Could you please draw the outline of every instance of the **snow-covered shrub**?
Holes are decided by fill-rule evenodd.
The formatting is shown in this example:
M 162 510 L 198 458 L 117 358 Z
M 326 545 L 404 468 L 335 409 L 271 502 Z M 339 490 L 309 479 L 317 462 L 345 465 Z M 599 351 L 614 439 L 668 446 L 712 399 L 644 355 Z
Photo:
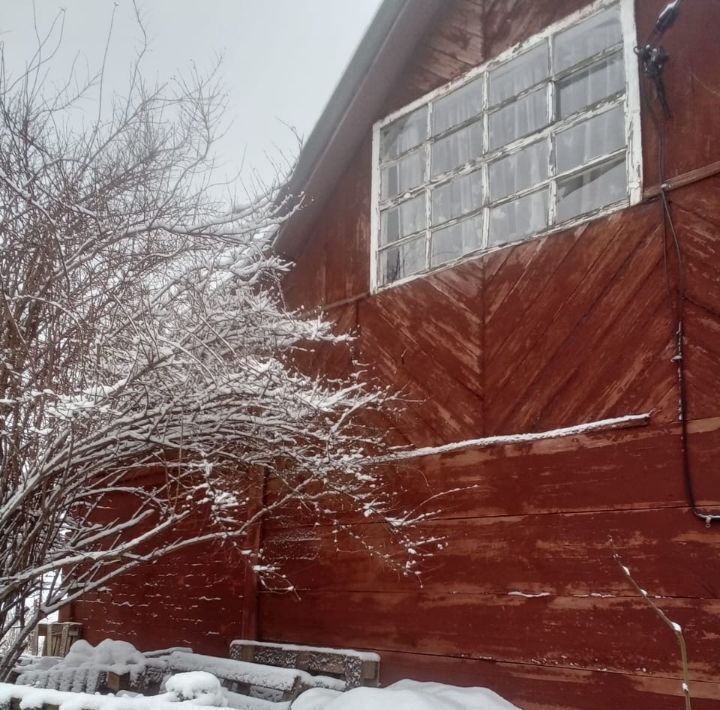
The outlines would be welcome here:
M 13 629 L 20 629 L 0 659 L 0 678 L 6 677 L 37 620 L 143 563 L 195 543 L 216 541 L 237 546 L 256 573 L 272 573 L 272 565 L 253 557 L 245 539 L 258 521 L 290 503 L 336 524 L 336 510 L 354 509 L 387 524 L 402 547 L 407 542 L 403 516 L 393 517 L 371 456 L 383 443 L 364 413 L 384 405 L 386 393 L 369 386 L 360 372 L 334 382 L 293 366 L 308 349 L 320 343 L 341 347 L 348 338 L 334 336 L 329 322 L 286 309 L 278 284 L 290 267 L 272 252 L 272 241 L 288 207 L 277 184 L 247 199 L 221 202 L 214 191 L 212 144 L 223 110 L 214 78 L 191 77 L 153 86 L 143 82 L 139 59 L 126 93 L 85 123 L 64 121 L 95 90 L 74 75 L 60 91 L 42 86 L 44 51 L 37 52 L 24 75 L 12 78 L 0 71 L 0 574 L 0 641 Z M 263 507 L 255 504 L 268 472 L 278 481 L 275 500 Z M 187 537 L 200 509 L 206 526 Z M 152 473 L 151 485 L 137 481 Z

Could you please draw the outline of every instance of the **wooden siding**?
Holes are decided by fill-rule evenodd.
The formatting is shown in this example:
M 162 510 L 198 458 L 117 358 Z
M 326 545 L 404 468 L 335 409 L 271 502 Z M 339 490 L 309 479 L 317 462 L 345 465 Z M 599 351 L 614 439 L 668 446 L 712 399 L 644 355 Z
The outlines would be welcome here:
M 396 384 L 411 402 L 392 424 L 407 442 L 420 446 L 507 433 L 539 431 L 630 413 L 653 412 L 650 428 L 488 450 L 469 450 L 428 458 L 390 473 L 404 506 L 438 511 L 425 531 L 446 540 L 446 547 L 423 562 L 422 587 L 360 552 L 350 539 L 340 541 L 338 554 L 328 533 L 289 515 L 268 528 L 265 545 L 280 557 L 300 596 L 262 593 L 259 609 L 260 633 L 265 639 L 367 647 L 381 651 L 385 682 L 404 676 L 490 686 L 524 708 L 673 708 L 681 702 L 677 640 L 639 600 L 611 557 L 618 550 L 641 583 L 686 630 L 696 706 L 715 707 L 720 699 L 720 666 L 716 663 L 720 625 L 719 528 L 706 529 L 687 508 L 681 461 L 672 300 L 674 257 L 664 249 L 661 207 L 657 199 L 567 231 L 495 251 L 369 297 L 370 139 L 339 183 L 303 252 L 289 255 L 298 263 L 286 286 L 290 302 L 323 309 L 359 334 L 354 349 L 381 381 Z M 699 499 L 709 506 L 720 504 L 718 405 L 720 390 L 720 177 L 711 177 L 672 192 L 672 212 L 684 249 L 688 291 L 686 322 L 692 464 Z M 583 1 L 460 0 L 452 2 L 421 44 L 384 109 L 390 113 L 584 5 Z M 718 44 L 711 27 L 720 26 L 720 6 L 696 3 L 662 40 L 671 57 L 665 73 L 673 117 L 668 127 L 666 179 L 720 161 Z M 643 129 L 645 184 L 657 185 L 656 137 L 645 105 Z M 664 1 L 637 2 L 638 36 L 646 37 Z M 379 550 L 387 543 L 380 529 L 357 521 Z M 428 497 L 457 488 L 460 492 L 423 507 Z
M 283 511 L 266 527 L 263 544 L 296 586 L 294 593 L 261 592 L 257 609 L 259 639 L 380 650 L 384 683 L 404 677 L 489 686 L 527 710 L 668 709 L 682 707 L 679 656 L 675 637 L 636 596 L 611 557 L 618 550 L 641 584 L 686 631 L 695 709 L 717 708 L 720 701 L 720 525 L 706 529 L 688 509 L 682 469 L 671 293 L 674 258 L 665 254 L 658 198 L 574 229 L 497 250 L 373 296 L 369 295 L 371 142 L 368 136 L 334 191 L 304 244 L 288 255 L 297 264 L 284 283 L 289 306 L 323 310 L 341 332 L 356 332 L 357 340 L 349 348 L 323 348 L 298 365 L 338 376 L 362 361 L 379 381 L 397 387 L 409 401 L 401 416 L 378 420 L 395 442 L 423 446 L 499 434 L 541 431 L 624 414 L 652 412 L 651 426 L 430 456 L 387 470 L 404 508 L 434 513 L 424 531 L 442 539 L 442 547 L 421 561 L 422 579 L 402 577 L 343 537 L 339 540 L 293 511 Z M 720 507 L 720 197 L 720 177 L 715 175 L 673 191 L 669 199 L 684 251 L 687 281 L 686 324 L 692 466 L 701 503 Z M 238 561 L 198 549 L 125 583 L 123 600 L 145 588 L 139 608 L 107 606 L 109 597 L 98 597 L 95 608 L 77 606 L 76 618 L 94 621 L 94 638 L 109 632 L 147 647 L 185 643 L 205 652 L 221 652 L 242 627 L 244 569 Z M 432 90 L 584 5 L 584 0 L 449 0 L 433 29 L 421 42 L 378 118 Z M 680 18 L 662 42 L 672 57 L 665 73 L 673 117 L 667 126 L 667 178 L 720 162 L 720 42 L 720 2 L 683 3 Z M 656 136 L 645 105 L 643 117 L 645 187 L 658 185 Z M 638 35 L 645 39 L 666 0 L 637 0 Z M 381 528 L 350 516 L 346 521 L 381 550 L 392 549 Z M 168 598 L 174 605 L 165 626 L 151 615 Z
M 241 550 L 254 548 L 253 539 L 240 539 L 224 543 L 202 544 L 180 550 L 125 573 L 61 609 L 61 620 L 78 620 L 83 623 L 82 636 L 94 645 L 106 638 L 127 640 L 143 650 L 153 650 L 177 646 L 188 646 L 199 652 L 227 656 L 229 639 L 243 636 L 254 623 L 254 589 L 248 582 L 248 558 Z M 210 514 L 206 504 L 197 502 L 197 517 L 186 519 L 177 530 L 146 541 L 137 551 L 143 554 L 205 530 L 204 522 Z M 94 514 L 96 525 L 114 518 L 113 511 L 119 509 L 130 510 L 139 504 L 132 496 L 116 493 L 105 498 Z M 152 528 L 156 522 L 150 517 L 133 529 L 133 534 L 140 534 Z M 158 480 L 150 469 L 137 481 L 149 486 Z M 253 497 L 252 485 L 245 492 L 249 499 Z

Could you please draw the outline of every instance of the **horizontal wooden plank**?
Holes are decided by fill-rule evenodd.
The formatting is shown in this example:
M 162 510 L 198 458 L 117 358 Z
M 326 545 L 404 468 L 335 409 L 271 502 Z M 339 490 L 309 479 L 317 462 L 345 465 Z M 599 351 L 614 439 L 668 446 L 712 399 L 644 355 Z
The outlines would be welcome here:
M 537 665 L 677 676 L 682 672 L 676 636 L 640 598 L 550 597 L 528 598 L 504 595 L 404 593 L 328 593 L 306 592 L 301 595 L 261 593 L 259 602 L 260 638 L 318 645 L 370 648 L 379 652 L 394 651 L 463 656 Z M 717 652 L 717 639 L 720 635 L 720 600 L 660 599 L 657 604 L 683 628 L 688 645 L 691 678 L 715 682 L 720 674 L 720 657 Z
M 223 657 L 227 655 L 229 642 L 242 634 L 242 620 L 240 612 L 232 620 L 224 619 L 220 622 L 217 617 L 209 616 L 205 618 L 181 619 L 159 614 L 153 616 L 141 613 L 135 614 L 117 615 L 114 610 L 106 607 L 95 608 L 79 605 L 75 614 L 88 621 L 83 625 L 83 638 L 93 645 L 97 645 L 104 639 L 109 638 L 128 641 L 142 651 L 179 646 L 191 647 L 194 651 Z
M 590 434 L 508 446 L 498 449 L 469 450 L 423 459 L 414 466 L 398 467 L 393 483 L 401 492 L 404 508 L 417 512 L 432 512 L 438 517 L 469 517 L 548 512 L 640 508 L 683 505 L 686 500 L 680 453 L 680 435 L 677 427 L 651 428 Z M 706 420 L 692 427 L 691 450 L 696 477 L 702 482 L 702 497 L 709 502 L 720 500 L 720 481 L 712 473 L 715 461 L 720 453 L 720 433 L 717 420 Z
M 513 664 L 476 659 L 407 653 L 384 652 L 381 663 L 383 684 L 388 684 L 406 677 L 423 681 L 439 681 L 465 686 L 488 687 L 525 710 L 577 710 L 581 708 L 611 708 L 615 710 L 678 710 L 683 707 L 680 679 L 654 676 L 643 673 L 637 675 L 520 664 Z M 720 700 L 720 683 L 695 682 L 690 685 L 694 710 L 715 710 Z
M 276 531 L 264 540 L 264 550 L 297 590 L 330 591 L 419 591 L 438 593 L 589 595 L 594 594 L 635 595 L 612 556 L 617 551 L 643 586 L 658 596 L 713 598 L 720 597 L 720 565 L 716 564 L 720 541 L 720 527 L 707 528 L 688 508 L 569 514 L 554 514 L 429 521 L 416 530 L 416 539 L 433 539 L 434 543 L 416 546 L 417 555 L 402 555 L 386 525 L 357 525 L 346 532 L 314 527 L 298 530 Z M 407 559 L 416 560 L 415 574 L 403 576 L 401 569 Z
M 675 425 L 582 434 L 496 447 L 470 448 L 408 461 L 388 468 L 382 479 L 394 493 L 394 514 L 400 517 L 428 515 L 435 519 L 465 518 L 540 513 L 593 511 L 684 506 L 687 502 L 683 475 L 679 426 Z M 720 419 L 708 419 L 690 423 L 691 459 L 699 500 L 711 507 L 720 501 L 720 477 L 713 475 L 720 455 Z M 315 520 L 300 505 L 275 512 L 267 530 L 315 524 Z M 363 516 L 349 506 L 345 513 L 338 512 L 339 519 L 346 522 L 365 520 Z

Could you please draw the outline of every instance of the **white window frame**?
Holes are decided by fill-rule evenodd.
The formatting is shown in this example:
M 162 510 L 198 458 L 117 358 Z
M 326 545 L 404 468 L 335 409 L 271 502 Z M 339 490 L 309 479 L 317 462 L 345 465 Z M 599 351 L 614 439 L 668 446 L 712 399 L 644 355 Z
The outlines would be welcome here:
M 458 78 L 434 90 L 378 121 L 373 125 L 372 150 L 370 261 L 371 293 L 400 285 L 485 253 L 567 229 L 638 203 L 642 200 L 642 145 L 640 123 L 640 94 L 638 64 L 634 49 L 637 43 L 634 0 L 598 0 L 569 15 Z M 426 268 L 412 275 L 384 284 L 379 282 L 381 180 L 380 149 L 382 129 L 402 117 L 456 90 L 479 76 L 484 75 L 483 109 L 480 115 L 487 116 L 488 102 L 488 72 L 497 66 L 527 51 L 561 31 L 574 25 L 606 8 L 617 6 L 620 12 L 625 83 L 625 92 L 621 99 L 610 99 L 600 103 L 591 110 L 556 120 L 538 131 L 517 139 L 495 151 L 486 151 L 481 160 L 485 197 L 482 209 L 483 217 L 483 234 L 480 248 L 451 261 L 432 267 L 426 254 Z M 489 217 L 487 173 L 489 158 L 511 153 L 556 131 L 558 126 L 568 127 L 606 111 L 618 105 L 624 106 L 627 194 L 623 199 L 593 211 L 559 223 L 555 221 L 555 191 L 558 176 L 553 175 L 525 190 L 509 195 L 493 204 L 535 191 L 543 184 L 550 185 L 548 228 L 505 244 L 489 246 Z M 613 153 L 608 153 L 566 173 L 583 172 L 597 163 L 608 161 Z M 449 172 L 452 177 L 477 169 L 477 165 L 461 167 Z M 552 77 L 548 82 L 551 104 L 554 108 L 554 81 Z M 432 227 L 428 218 L 425 230 L 427 250 L 431 242 L 428 233 Z M 488 121 L 483 117 L 486 147 L 487 142 Z M 429 170 L 429 161 L 426 156 L 425 170 Z M 430 137 L 425 142 L 429 153 Z M 425 179 L 423 187 L 432 184 Z M 431 202 L 427 199 L 427 212 Z M 428 111 L 428 122 L 432 118 Z

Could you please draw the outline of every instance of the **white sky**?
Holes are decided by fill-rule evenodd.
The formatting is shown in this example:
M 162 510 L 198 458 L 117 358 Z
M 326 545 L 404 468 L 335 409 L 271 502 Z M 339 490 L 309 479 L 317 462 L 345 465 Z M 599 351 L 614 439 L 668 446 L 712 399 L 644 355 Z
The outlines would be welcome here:
M 219 55 L 223 57 L 221 74 L 229 99 L 228 120 L 233 122 L 218 147 L 227 172 L 256 170 L 262 175 L 269 174 L 265 152 L 277 156 L 278 149 L 294 152 L 296 143 L 284 121 L 307 138 L 381 0 L 137 0 L 152 45 L 144 64 L 148 78 L 167 78 L 195 63 L 201 71 L 211 68 Z M 129 0 L 34 0 L 39 29 L 45 33 L 62 7 L 66 12 L 63 45 L 53 62 L 52 72 L 64 77 L 76 56 L 93 69 L 99 67 L 112 14 L 113 5 L 117 5 L 105 84 L 121 92 L 129 74 L 129 64 L 142 38 Z M 0 0 L 0 36 L 10 71 L 25 64 L 36 47 L 32 0 Z

